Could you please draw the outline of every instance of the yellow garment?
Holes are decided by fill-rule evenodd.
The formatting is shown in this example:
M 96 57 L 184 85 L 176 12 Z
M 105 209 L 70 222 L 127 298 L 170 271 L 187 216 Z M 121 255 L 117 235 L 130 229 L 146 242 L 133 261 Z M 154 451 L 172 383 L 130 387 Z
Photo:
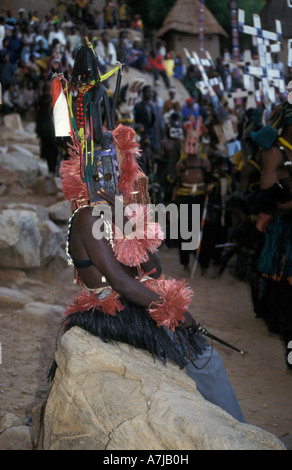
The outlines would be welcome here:
M 164 59 L 163 62 L 164 65 L 168 76 L 171 77 L 173 76 L 175 64 L 173 59 Z
M 118 19 L 123 21 L 127 20 L 127 6 L 128 5 L 124 4 L 118 7 Z
M 244 161 L 244 156 L 242 151 L 240 149 L 238 152 L 231 157 L 231 159 L 233 163 L 238 171 L 241 171 L 245 162 Z

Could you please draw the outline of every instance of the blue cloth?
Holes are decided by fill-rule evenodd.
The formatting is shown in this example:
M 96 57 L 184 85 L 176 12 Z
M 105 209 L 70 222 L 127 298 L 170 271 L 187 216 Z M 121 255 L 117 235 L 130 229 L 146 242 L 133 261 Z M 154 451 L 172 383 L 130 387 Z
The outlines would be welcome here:
M 260 255 L 257 266 L 259 272 L 271 277 L 275 277 L 280 280 L 282 278 L 292 277 L 292 217 L 290 213 L 285 214 L 277 214 L 269 225 L 265 237 L 264 246 Z
M 198 390 L 203 396 L 207 400 L 223 409 L 240 422 L 246 423 L 234 391 L 231 385 L 222 360 L 219 354 L 210 347 L 203 352 L 198 359 L 194 361 L 195 367 L 191 361 L 189 361 L 186 367 L 187 373 L 188 376 L 195 381 Z M 204 368 L 198 369 L 195 366 Z
M 240 422 L 246 423 L 234 391 L 228 377 L 222 360 L 219 354 L 210 345 L 206 345 L 204 349 L 197 357 L 192 359 L 193 360 L 186 359 L 186 373 L 196 384 L 198 390 L 206 400 L 220 407 Z M 183 349 L 176 340 L 176 333 L 169 330 L 167 330 L 168 335 L 170 336 L 175 343 L 175 347 L 181 350 L 181 354 L 183 354 Z

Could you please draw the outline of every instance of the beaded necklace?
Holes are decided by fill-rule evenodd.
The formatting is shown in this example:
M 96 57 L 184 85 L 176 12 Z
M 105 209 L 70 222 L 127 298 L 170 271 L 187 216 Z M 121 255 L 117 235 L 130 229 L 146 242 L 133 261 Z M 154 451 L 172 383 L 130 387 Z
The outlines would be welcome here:
M 75 120 L 72 110 L 72 101 L 70 101 L 70 114 L 75 126 L 74 126 L 77 132 L 78 139 L 80 140 L 82 152 L 81 159 L 81 177 L 83 181 L 88 182 L 92 176 L 93 168 L 94 146 L 93 128 L 92 105 L 91 100 L 88 92 L 96 85 L 96 81 L 92 80 L 89 84 L 82 83 L 78 90 L 76 112 Z M 86 108 L 89 104 L 89 130 L 87 130 Z M 90 153 L 91 159 L 89 164 L 88 153 L 88 136 L 90 136 Z

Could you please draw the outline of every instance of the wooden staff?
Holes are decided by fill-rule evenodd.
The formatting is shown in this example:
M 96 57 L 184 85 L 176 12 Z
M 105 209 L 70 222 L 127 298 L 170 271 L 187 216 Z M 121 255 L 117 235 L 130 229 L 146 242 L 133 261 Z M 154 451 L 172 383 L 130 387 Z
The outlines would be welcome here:
M 205 222 L 206 221 L 207 211 L 209 196 L 210 195 L 206 194 L 204 204 L 203 213 L 201 221 L 200 236 L 200 241 L 199 245 L 197 249 L 195 260 L 191 271 L 191 279 L 193 279 L 197 266 L 199 258 L 201 246 L 202 239 Z
M 200 8 L 199 27 L 199 45 L 200 57 L 203 58 L 205 57 L 204 36 L 204 8 L 205 10 L 204 0 L 200 0 Z

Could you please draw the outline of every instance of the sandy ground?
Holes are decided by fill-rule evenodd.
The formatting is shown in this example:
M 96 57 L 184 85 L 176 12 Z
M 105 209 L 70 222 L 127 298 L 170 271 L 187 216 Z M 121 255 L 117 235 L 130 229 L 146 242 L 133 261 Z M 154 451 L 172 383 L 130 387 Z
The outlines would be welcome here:
M 239 353 L 217 343 L 213 344 L 223 359 L 231 382 L 237 395 L 247 422 L 270 432 L 283 440 L 288 448 L 292 447 L 292 418 L 291 397 L 292 371 L 286 368 L 283 345 L 277 335 L 269 333 L 262 319 L 257 319 L 254 315 L 248 286 L 234 278 L 228 269 L 220 279 L 207 279 L 197 270 L 193 280 L 187 279 L 195 293 L 190 310 L 197 320 L 215 335 L 248 352 L 243 358 Z M 7 306 L 1 308 L 0 319 L 1 324 L 0 337 L 2 356 L 2 363 L 0 367 L 0 417 L 8 411 L 23 419 L 29 419 L 32 408 L 45 398 L 48 387 L 46 376 L 54 355 L 61 316 L 49 315 L 40 317 L 20 314 L 18 310 Z M 22 292 L 29 292 L 35 301 L 65 306 L 69 302 L 76 291 L 71 267 L 53 264 L 49 269 L 25 273 L 21 271 L 0 271 L 0 285 L 19 288 Z M 182 268 L 179 264 L 177 250 L 163 246 L 160 252 L 166 275 L 183 278 Z

